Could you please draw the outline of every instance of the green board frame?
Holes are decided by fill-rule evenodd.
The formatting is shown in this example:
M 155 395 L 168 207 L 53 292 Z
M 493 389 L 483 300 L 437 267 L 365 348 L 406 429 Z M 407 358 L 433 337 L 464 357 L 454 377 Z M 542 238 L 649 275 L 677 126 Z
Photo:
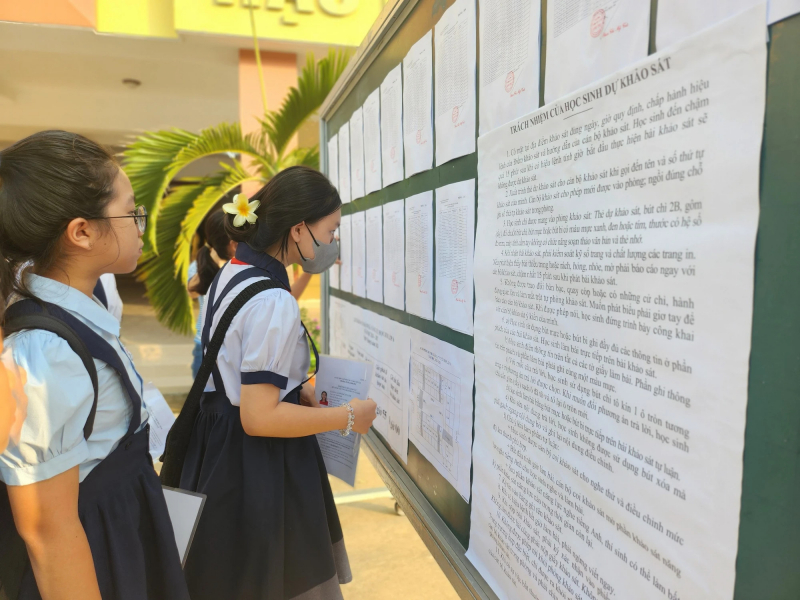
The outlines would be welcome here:
M 734 600 L 800 600 L 800 233 L 800 14 L 770 26 L 767 90 L 760 186 L 760 217 L 755 257 L 755 287 L 738 554 Z M 379 435 L 372 431 L 365 439 L 373 463 L 462 598 L 497 598 L 464 555 L 469 539 L 470 507 L 410 442 L 408 463 L 404 466 Z M 321 164 L 325 166 L 327 142 L 403 59 L 413 44 L 433 27 L 453 0 L 397 0 L 387 5 L 321 110 Z M 477 152 L 405 179 L 344 206 L 342 213 L 347 215 L 459 181 L 477 177 Z M 420 330 L 473 353 L 474 339 L 431 321 L 328 287 L 326 278 L 322 302 L 324 343 L 327 350 L 327 316 L 329 296 L 334 296 Z M 546 0 L 542 0 L 542 36 L 540 105 L 544 105 L 543 94 L 546 59 Z M 651 0 L 650 54 L 654 52 L 658 0 Z

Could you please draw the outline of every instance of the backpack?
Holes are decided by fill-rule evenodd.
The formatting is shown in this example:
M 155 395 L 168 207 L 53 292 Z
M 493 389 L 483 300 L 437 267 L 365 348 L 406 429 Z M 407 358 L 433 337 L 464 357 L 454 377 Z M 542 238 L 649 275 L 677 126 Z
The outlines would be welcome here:
M 277 288 L 284 289 L 280 283 L 271 279 L 258 281 L 252 284 L 239 293 L 226 310 L 218 323 L 213 336 L 207 347 L 202 364 L 181 410 L 167 437 L 164 454 L 159 458 L 163 463 L 160 476 L 163 485 L 179 489 L 181 475 L 194 425 L 200 410 L 200 402 L 203 392 L 215 365 L 219 351 L 233 319 L 246 302 L 262 291 Z M 226 289 L 218 300 L 221 301 L 230 289 Z M 211 311 L 215 307 L 207 304 L 206 310 Z M 208 297 L 213 300 L 211 293 Z
M 3 329 L 6 335 L 25 330 L 39 329 L 51 332 L 65 340 L 82 361 L 91 379 L 94 392 L 93 404 L 83 430 L 84 438 L 88 439 L 92 432 L 98 401 L 98 379 L 96 367 L 89 349 L 74 329 L 58 318 L 46 313 L 44 306 L 41 313 L 14 315 L 14 304 L 7 311 L 6 323 Z M 5 484 L 0 481 L 0 600 L 16 600 L 28 560 L 27 549 L 15 526 Z

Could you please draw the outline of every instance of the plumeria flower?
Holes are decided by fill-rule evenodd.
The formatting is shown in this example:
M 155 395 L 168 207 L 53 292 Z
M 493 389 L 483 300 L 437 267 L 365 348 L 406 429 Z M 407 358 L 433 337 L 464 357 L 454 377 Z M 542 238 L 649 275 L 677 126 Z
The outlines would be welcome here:
M 229 214 L 235 215 L 233 222 L 233 227 L 241 227 L 247 222 L 251 224 L 255 223 L 258 217 L 254 212 L 260 205 L 260 201 L 256 200 L 249 203 L 246 194 L 241 193 L 234 196 L 234 202 L 224 204 L 222 207 L 223 211 Z

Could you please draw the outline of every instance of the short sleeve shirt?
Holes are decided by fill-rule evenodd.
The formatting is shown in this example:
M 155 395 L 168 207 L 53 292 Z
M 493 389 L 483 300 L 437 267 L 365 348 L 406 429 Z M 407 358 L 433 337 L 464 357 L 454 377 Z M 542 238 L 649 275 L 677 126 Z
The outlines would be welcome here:
M 0 480 L 9 485 L 26 485 L 49 479 L 79 465 L 79 478 L 82 482 L 94 468 L 115 449 L 126 433 L 132 416 L 132 404 L 116 371 L 105 363 L 95 360 L 98 376 L 98 404 L 92 433 L 88 440 L 84 439 L 83 429 L 92 406 L 94 393 L 90 378 L 80 358 L 71 349 L 66 341 L 50 332 L 39 330 L 29 330 L 10 335 L 6 340 L 4 353 L 10 353 L 14 361 L 26 373 L 26 382 L 23 389 L 27 398 L 26 414 L 18 443 L 13 440 L 0 456 Z M 50 279 L 28 274 L 25 281 L 33 294 L 42 300 L 56 304 L 83 322 L 110 344 L 120 357 L 137 392 L 142 395 L 143 383 L 129 354 L 119 339 L 120 324 L 97 299 L 88 297 L 76 289 Z M 148 412 L 142 403 L 140 429 L 146 425 Z
M 287 289 L 271 289 L 258 294 L 248 301 L 234 318 L 226 334 L 217 359 L 217 364 L 227 397 L 233 405 L 239 406 L 241 385 L 271 383 L 280 389 L 280 400 L 305 381 L 310 363 L 309 347 L 301 320 L 299 306 Z M 216 288 L 216 297 L 207 296 L 202 319 L 205 324 L 206 312 L 219 300 L 218 296 L 236 274 L 256 266 L 263 268 L 264 276 L 247 279 L 236 286 L 225 296 L 214 313 L 207 340 L 212 338 L 217 324 L 228 307 L 239 293 L 258 280 L 277 279 L 288 289 L 288 280 L 284 266 L 272 257 L 252 250 L 243 243 L 237 250 L 237 258 L 245 256 L 248 264 L 235 264 L 230 262 L 222 268 Z M 212 376 L 207 383 L 206 391 L 216 390 Z

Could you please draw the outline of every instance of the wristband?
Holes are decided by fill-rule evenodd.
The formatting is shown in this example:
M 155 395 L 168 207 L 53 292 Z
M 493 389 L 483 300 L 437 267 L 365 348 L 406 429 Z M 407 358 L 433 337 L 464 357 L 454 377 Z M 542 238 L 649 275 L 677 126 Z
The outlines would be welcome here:
M 346 428 L 339 431 L 341 436 L 345 437 L 350 434 L 355 421 L 354 408 L 348 403 L 344 405 L 348 412 L 348 422 Z

